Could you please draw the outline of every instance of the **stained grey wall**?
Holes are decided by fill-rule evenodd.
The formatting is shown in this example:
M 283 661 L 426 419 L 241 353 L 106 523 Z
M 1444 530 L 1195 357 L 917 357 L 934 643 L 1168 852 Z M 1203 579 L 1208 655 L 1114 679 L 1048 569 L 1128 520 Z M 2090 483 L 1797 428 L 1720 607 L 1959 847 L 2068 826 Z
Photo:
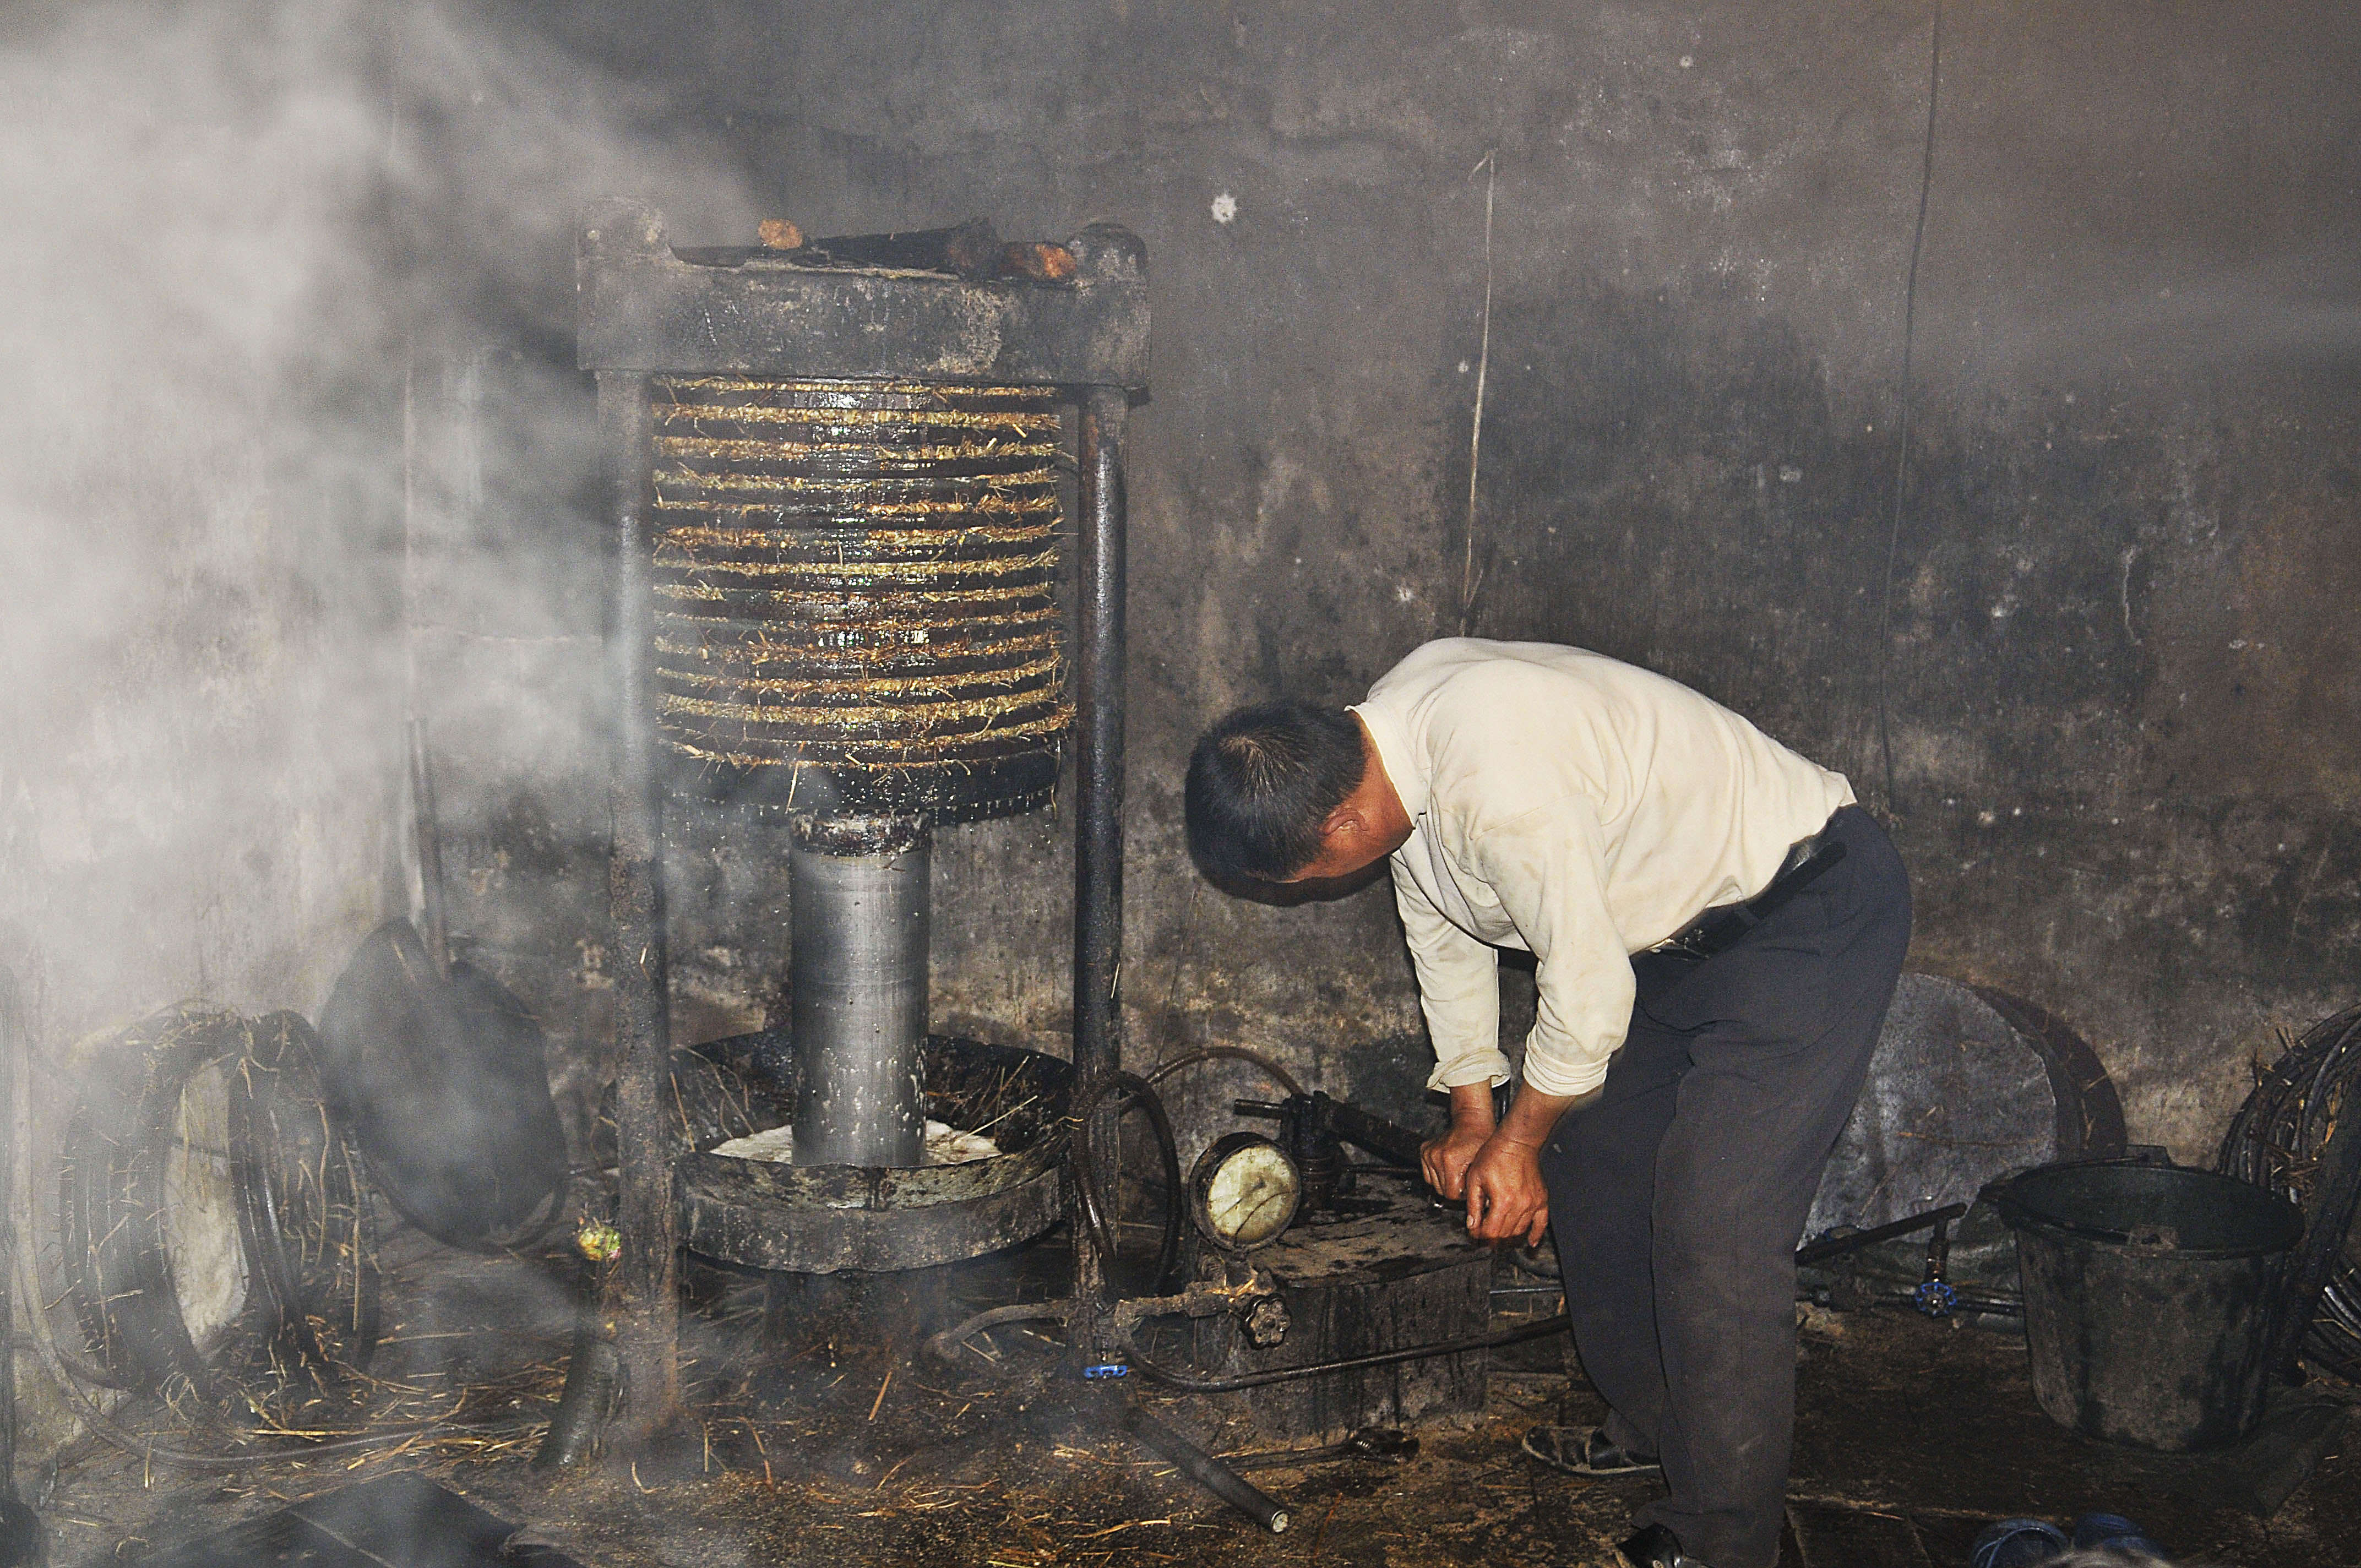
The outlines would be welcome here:
M 2216 1134 L 2275 1036 L 2348 1001 L 2361 938 L 2361 695 L 2355 427 L 2361 309 L 2355 274 L 2361 23 L 2340 5 L 1949 5 L 1903 449 L 1904 298 L 1926 141 L 1932 10 L 1927 5 L 1411 4 L 717 4 L 543 7 L 546 36 L 648 93 L 652 127 L 722 149 L 762 206 L 823 234 L 991 217 L 1005 234 L 1057 236 L 1105 216 L 1145 236 L 1156 281 L 1154 398 L 1135 422 L 1128 1020 L 1137 1059 L 1217 1039 L 1271 1047 L 1335 1088 L 1409 1107 L 1426 1057 L 1387 894 L 1294 910 L 1234 903 L 1196 882 L 1179 842 L 1178 766 L 1195 729 L 1233 704 L 1286 689 L 1346 700 L 1422 639 L 1456 631 L 1573 641 L 1669 672 L 1850 776 L 1902 841 L 1919 889 L 1918 967 L 2015 990 L 2081 1025 L 2123 1084 L 2135 1133 L 2193 1152 Z M 938 1016 L 983 1032 L 1055 1044 L 1065 1010 L 1064 823 L 1048 818 L 958 831 L 939 854 Z M 550 785 L 489 795 L 474 916 L 549 1006 L 596 1036 L 589 816 L 549 806 Z M 785 931 L 763 847 L 708 827 L 684 830 L 680 950 L 691 1032 L 744 1025 L 775 990 Z M 1485 419 L 1470 540 L 1470 422 L 1482 364 Z

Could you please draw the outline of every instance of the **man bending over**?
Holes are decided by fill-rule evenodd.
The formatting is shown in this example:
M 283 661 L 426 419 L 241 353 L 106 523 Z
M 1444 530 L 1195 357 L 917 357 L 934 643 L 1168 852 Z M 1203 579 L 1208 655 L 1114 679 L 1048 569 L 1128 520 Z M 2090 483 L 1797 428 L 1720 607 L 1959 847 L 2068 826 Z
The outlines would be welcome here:
M 1792 1437 L 1795 1355 L 1793 1255 L 1828 1155 L 1854 1104 L 1908 945 L 1911 904 L 1900 858 L 1842 777 L 1787 751 L 1737 715 L 1668 679 L 1579 649 L 1454 638 L 1418 648 L 1349 709 L 1286 701 L 1235 711 L 1201 737 L 1188 768 L 1185 817 L 1192 852 L 1215 877 L 1296 883 L 1345 878 L 1387 856 L 1438 1064 L 1428 1084 L 1450 1094 L 1451 1130 L 1424 1149 L 1427 1180 L 1466 1207 L 1470 1234 L 1496 1245 L 1555 1236 L 1578 1354 L 1611 1412 L 1603 1428 L 1530 1433 L 1528 1451 L 1580 1475 L 1661 1469 L 1670 1493 L 1642 1510 L 1623 1552 L 1636 1564 L 1774 1568 Z M 1538 959 L 1538 1009 L 1515 1102 L 1496 1125 L 1493 1090 L 1511 1076 L 1499 1042 L 1498 948 L 1527 949 Z

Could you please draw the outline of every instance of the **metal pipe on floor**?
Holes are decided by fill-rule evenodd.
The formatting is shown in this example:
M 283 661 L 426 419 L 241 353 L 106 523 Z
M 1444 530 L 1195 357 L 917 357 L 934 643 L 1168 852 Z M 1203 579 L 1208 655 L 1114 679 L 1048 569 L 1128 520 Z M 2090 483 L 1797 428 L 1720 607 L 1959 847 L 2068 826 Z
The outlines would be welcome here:
M 1157 1420 L 1135 1405 L 1126 1408 L 1123 1426 L 1142 1444 L 1273 1534 L 1283 1533 L 1291 1522 L 1289 1509 L 1239 1475 L 1233 1468 Z
M 617 1221 L 623 1246 L 615 1274 L 617 1342 L 626 1384 L 625 1436 L 648 1434 L 671 1420 L 678 1407 L 676 1246 L 673 1135 L 664 1109 L 670 1059 L 667 965 L 662 854 L 663 812 L 658 785 L 651 666 L 653 601 L 649 381 L 641 372 L 600 370 L 597 376 L 600 446 L 604 457 L 613 555 L 607 654 L 615 740 L 609 785 L 611 966 L 619 1069 L 615 1113 L 620 1187 Z
M 801 1079 L 794 1123 L 797 1164 L 909 1167 L 921 1163 L 924 1133 L 923 1053 L 928 1014 L 929 825 L 918 817 L 820 817 L 795 821 L 789 857 L 791 929 L 791 1036 Z

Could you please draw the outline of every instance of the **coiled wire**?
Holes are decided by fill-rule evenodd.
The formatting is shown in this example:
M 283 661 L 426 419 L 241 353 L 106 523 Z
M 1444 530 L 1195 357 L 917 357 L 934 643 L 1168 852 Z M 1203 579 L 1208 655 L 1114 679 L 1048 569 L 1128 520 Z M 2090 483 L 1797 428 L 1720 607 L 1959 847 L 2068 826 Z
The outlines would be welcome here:
M 1164 1218 L 1153 1287 L 1157 1294 L 1168 1293 L 1178 1287 L 1183 1195 L 1175 1137 L 1162 1102 L 1148 1082 L 1136 1074 L 1118 1070 L 1101 1079 L 1079 1099 L 1072 1119 L 1074 1132 L 1071 1157 L 1085 1225 L 1103 1259 L 1111 1267 L 1116 1256 L 1114 1205 L 1097 1186 L 1092 1127 L 1100 1107 L 1110 1096 L 1117 1096 L 1116 1117 L 1135 1107 L 1147 1116 L 1156 1138 L 1166 1196 Z
M 657 376 L 652 385 L 655 701 L 660 736 L 689 793 L 784 806 L 829 804 L 867 811 L 924 813 L 941 822 L 1013 814 L 1046 802 L 1056 784 L 1059 746 L 1074 716 L 1064 694 L 1064 615 L 1058 601 L 1061 520 L 1059 393 L 1052 388 L 707 376 Z
M 2312 1193 L 2314 1170 L 2339 1118 L 2347 1109 L 2361 1112 L 2361 1005 L 2313 1025 L 2276 1063 L 2259 1072 L 2257 1082 L 2226 1132 L 2216 1160 L 2217 1170 L 2269 1189 L 2304 1206 L 2308 1225 L 2334 1224 L 2344 1232 L 2353 1216 L 2318 1214 Z M 2303 1342 L 2301 1353 L 2314 1367 L 2361 1383 L 2361 1265 L 2352 1235 L 2346 1230 Z

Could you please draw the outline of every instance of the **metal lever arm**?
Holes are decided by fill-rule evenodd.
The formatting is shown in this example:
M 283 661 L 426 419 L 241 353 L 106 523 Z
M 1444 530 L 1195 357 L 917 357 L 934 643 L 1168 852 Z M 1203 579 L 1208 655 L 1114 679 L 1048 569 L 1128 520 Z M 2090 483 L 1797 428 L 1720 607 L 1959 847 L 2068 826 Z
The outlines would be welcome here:
M 1298 1098 L 1337 1138 L 1400 1164 L 1414 1168 L 1420 1164 L 1426 1137 L 1411 1129 L 1316 1091 Z M 1294 1107 L 1294 1102 L 1239 1099 L 1233 1103 L 1235 1114 L 1268 1119 L 1284 1118 Z
M 1799 1266 L 1810 1266 L 1861 1248 L 1939 1225 L 1945 1225 L 1968 1212 L 1969 1204 L 1956 1203 L 1867 1230 L 1839 1236 L 1827 1237 L 1798 1249 L 1793 1261 Z

